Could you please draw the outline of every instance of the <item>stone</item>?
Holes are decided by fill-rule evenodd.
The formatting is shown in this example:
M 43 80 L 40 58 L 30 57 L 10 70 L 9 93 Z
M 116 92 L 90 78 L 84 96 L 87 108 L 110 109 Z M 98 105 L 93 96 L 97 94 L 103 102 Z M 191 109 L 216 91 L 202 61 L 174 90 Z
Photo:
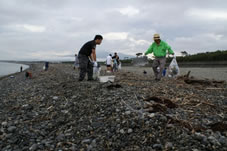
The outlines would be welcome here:
M 221 144 L 226 145 L 227 145 L 227 138 L 223 136 L 221 136 L 218 140 Z
M 64 134 L 60 134 L 55 138 L 59 141 L 63 141 L 65 139 L 65 135 Z
M 8 122 L 5 121 L 0 124 L 4 127 L 6 127 L 8 123 Z
M 165 145 L 165 149 L 169 150 L 172 149 L 173 145 L 172 142 L 167 142 Z
M 209 136 L 208 138 L 209 142 L 210 142 L 214 145 L 221 145 L 218 141 L 214 136 Z
M 120 132 L 121 134 L 125 134 L 125 133 L 124 129 L 121 129 Z
M 155 113 L 150 113 L 152 114 L 148 114 L 148 117 L 152 118 L 155 117 Z
M 53 98 L 54 100 L 58 100 L 58 96 L 54 96 Z
M 84 144 L 89 143 L 91 142 L 91 139 L 85 139 L 81 141 L 83 142 L 81 143 L 86 143 Z
M 131 129 L 132 128 L 128 129 L 128 133 L 132 133 L 134 131 Z
M 154 149 L 158 149 L 162 150 L 163 149 L 163 145 L 159 144 L 154 144 L 153 147 Z
M 12 126 L 8 127 L 7 131 L 9 132 L 13 132 L 17 129 L 16 128 L 15 126 Z
M 37 144 L 33 144 L 29 149 L 30 151 L 34 151 L 38 149 L 38 145 Z
M 125 113 L 126 115 L 130 115 L 131 113 L 131 111 L 126 111 Z

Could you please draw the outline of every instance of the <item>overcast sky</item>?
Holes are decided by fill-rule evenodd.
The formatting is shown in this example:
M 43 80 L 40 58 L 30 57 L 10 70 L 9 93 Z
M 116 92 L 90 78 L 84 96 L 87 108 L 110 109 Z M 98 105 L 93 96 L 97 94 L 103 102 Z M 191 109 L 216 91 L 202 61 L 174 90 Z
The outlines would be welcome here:
M 145 52 L 149 46 L 153 41 L 153 33 L 160 33 L 161 39 L 167 42 L 178 55 L 182 51 L 186 51 L 190 54 L 201 52 L 220 50 L 227 50 L 227 1 L 225 0 L 137 0 L 42 0 L 0 0 L 0 60 L 4 59 L 17 60 L 73 60 L 72 56 L 77 53 L 83 44 L 88 41 L 93 39 L 96 34 L 101 34 L 104 38 L 102 45 L 97 46 L 97 57 L 101 56 L 106 52 L 118 52 L 130 55 L 134 55 L 138 52 Z

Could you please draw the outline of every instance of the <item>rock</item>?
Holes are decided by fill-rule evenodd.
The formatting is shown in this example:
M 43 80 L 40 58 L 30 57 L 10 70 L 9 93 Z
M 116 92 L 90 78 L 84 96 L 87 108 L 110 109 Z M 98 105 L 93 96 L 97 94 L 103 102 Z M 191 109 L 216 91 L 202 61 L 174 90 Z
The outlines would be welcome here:
M 200 141 L 204 140 L 206 136 L 200 133 L 195 133 L 195 139 L 199 140 Z
M 4 127 L 7 127 L 7 124 L 9 124 L 5 121 L 0 124 Z
M 121 119 L 116 119 L 116 123 L 117 121 L 119 124 L 120 120 Z
M 11 126 L 9 127 L 8 127 L 7 131 L 11 133 L 15 131 L 17 128 L 15 126 Z
M 223 136 L 221 136 L 218 140 L 220 143 L 227 146 L 227 138 Z
M 81 141 L 83 142 L 81 143 L 85 143 L 86 144 L 91 142 L 91 139 L 85 139 Z
M 218 141 L 214 136 L 209 136 L 208 138 L 209 142 L 210 142 L 214 145 L 221 145 Z
M 148 117 L 152 118 L 155 117 L 155 113 L 150 113 L 152 114 L 148 114 Z
M 128 133 L 132 133 L 134 131 L 131 129 L 132 128 L 128 129 Z
M 37 144 L 33 144 L 29 149 L 30 151 L 34 151 L 38 149 L 38 145 Z
M 120 132 L 121 134 L 125 134 L 125 133 L 124 129 L 121 129 Z
M 55 138 L 59 141 L 63 141 L 65 139 L 65 135 L 64 134 L 60 134 Z
M 167 117 L 165 116 L 161 116 L 160 119 L 161 121 L 166 122 L 167 122 Z
M 58 100 L 58 96 L 54 96 L 53 99 L 54 100 Z
M 163 145 L 159 144 L 154 144 L 153 147 L 155 149 L 162 150 L 163 149 Z
M 131 111 L 126 111 L 125 113 L 126 115 L 130 115 L 131 113 Z
M 167 142 L 165 145 L 165 149 L 169 150 L 172 149 L 173 145 L 171 142 Z

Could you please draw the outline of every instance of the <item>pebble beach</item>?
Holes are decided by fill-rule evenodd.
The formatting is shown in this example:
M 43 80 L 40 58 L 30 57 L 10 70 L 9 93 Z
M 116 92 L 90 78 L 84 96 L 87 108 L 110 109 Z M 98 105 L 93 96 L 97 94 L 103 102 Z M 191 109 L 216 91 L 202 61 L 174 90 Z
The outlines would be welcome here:
M 184 151 L 188 150 L 193 151 L 215 151 L 227 151 L 227 86 L 226 81 L 207 84 L 187 84 L 181 79 L 174 79 L 164 78 L 160 81 L 156 82 L 152 74 L 142 74 L 142 70 L 137 72 L 126 68 L 114 74 L 116 77 L 114 82 L 101 83 L 97 81 L 86 81 L 78 82 L 78 78 L 79 74 L 78 70 L 73 70 L 73 66 L 69 64 L 50 64 L 49 71 L 43 71 L 42 64 L 31 64 L 28 71 L 32 73 L 32 78 L 25 78 L 25 72 L 15 74 L 12 79 L 9 75 L 0 79 L 0 151 L 43 150 L 49 150 L 58 151 L 63 150 L 78 151 L 129 150 L 127 151 L 147 150 L 151 151 L 162 150 L 168 151 L 175 150 Z M 215 80 L 226 80 L 222 78 Z

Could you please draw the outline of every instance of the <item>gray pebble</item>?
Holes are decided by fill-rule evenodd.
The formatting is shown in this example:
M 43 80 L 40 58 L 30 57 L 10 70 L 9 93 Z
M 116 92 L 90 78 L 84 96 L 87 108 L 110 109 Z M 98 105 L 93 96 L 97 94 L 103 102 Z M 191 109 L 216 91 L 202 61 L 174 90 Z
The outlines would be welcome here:
M 126 115 L 130 115 L 131 113 L 131 111 L 126 111 L 125 113 Z
M 37 150 L 38 146 L 37 144 L 33 144 L 29 149 L 29 150 L 33 151 Z
M 6 127 L 8 123 L 5 121 L 0 124 L 4 127 Z
M 164 147 L 160 144 L 154 144 L 153 147 L 155 149 L 162 149 Z
M 124 129 L 121 129 L 120 132 L 122 134 L 126 133 L 125 132 Z
M 81 142 L 84 143 L 90 143 L 91 141 L 91 139 L 85 139 Z
M 15 126 L 11 126 L 7 129 L 9 133 L 10 132 L 14 132 L 16 129 L 16 127 Z
M 227 139 L 223 136 L 221 136 L 218 140 L 221 144 L 226 145 L 227 145 Z
M 132 128 L 128 129 L 128 133 L 132 133 L 134 131 L 131 129 Z
M 173 145 L 171 142 L 167 142 L 165 145 L 165 149 L 168 149 L 166 150 L 171 149 L 172 149 Z
M 53 98 L 54 100 L 58 100 L 58 96 L 54 96 Z

